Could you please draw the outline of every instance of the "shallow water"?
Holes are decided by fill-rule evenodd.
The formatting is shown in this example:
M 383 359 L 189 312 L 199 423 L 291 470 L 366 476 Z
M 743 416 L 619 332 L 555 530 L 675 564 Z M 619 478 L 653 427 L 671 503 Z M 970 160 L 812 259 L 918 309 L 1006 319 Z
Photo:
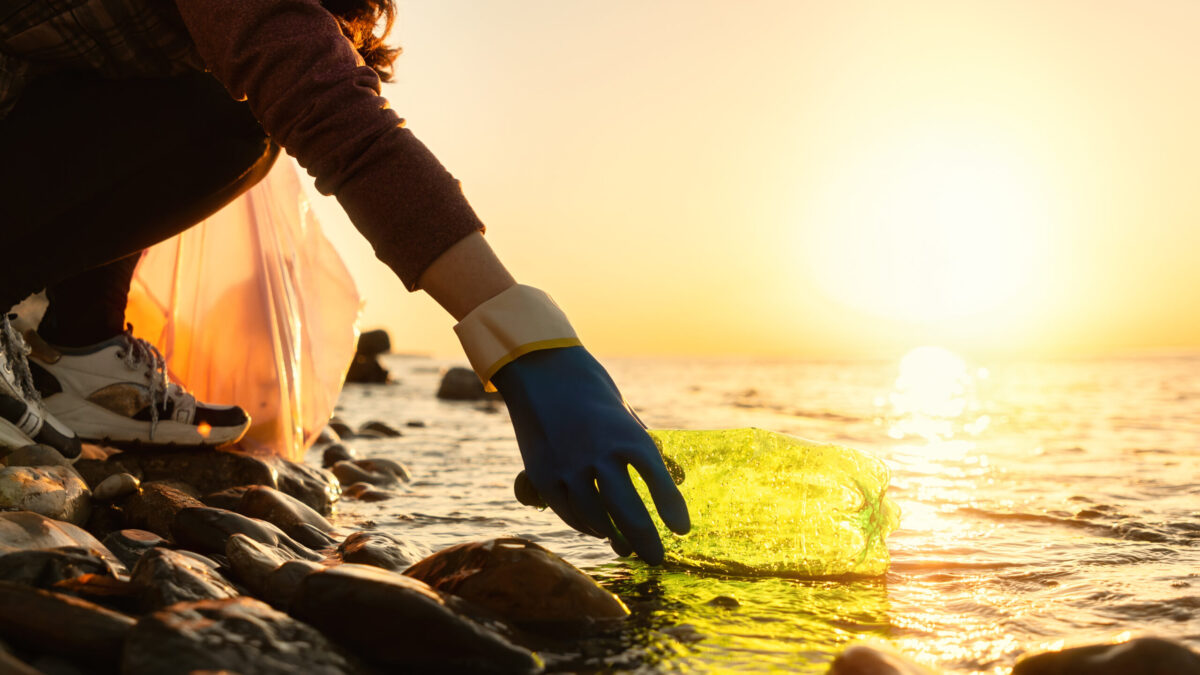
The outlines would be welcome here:
M 658 672 L 822 672 L 845 643 L 862 638 L 889 642 L 913 658 L 951 673 L 1005 673 L 1022 653 L 1151 634 L 1200 645 L 1200 357 L 967 365 L 949 353 L 923 349 L 897 363 L 704 360 L 610 360 L 605 364 L 650 427 L 705 428 L 756 426 L 811 439 L 849 445 L 884 458 L 893 472 L 891 494 L 905 514 L 889 543 L 893 563 L 886 577 L 854 582 L 724 578 L 619 559 L 600 541 L 576 534 L 550 514 L 522 507 L 512 499 L 512 478 L 522 466 L 503 405 L 439 402 L 433 395 L 446 362 L 393 356 L 387 364 L 402 384 L 388 387 L 349 386 L 341 398 L 339 414 L 353 425 L 375 418 L 399 426 L 413 420 L 402 438 L 353 441 L 360 454 L 394 458 L 409 465 L 416 481 L 397 499 L 382 503 L 341 502 L 337 520 L 350 526 L 372 525 L 435 549 L 469 540 L 514 535 L 533 539 L 595 575 L 628 603 L 634 615 L 622 629 L 544 656 L 555 669 Z

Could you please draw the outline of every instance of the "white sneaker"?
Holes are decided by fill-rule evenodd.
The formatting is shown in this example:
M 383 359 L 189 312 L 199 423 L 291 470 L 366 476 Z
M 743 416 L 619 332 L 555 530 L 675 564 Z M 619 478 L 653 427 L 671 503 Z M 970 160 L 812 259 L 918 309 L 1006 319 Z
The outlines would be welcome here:
M 154 346 L 127 332 L 87 348 L 59 348 L 40 344 L 30 357 L 31 370 L 47 409 L 84 439 L 120 447 L 134 446 L 218 447 L 239 441 L 250 425 L 249 415 L 238 406 L 221 406 L 202 403 L 176 383 L 168 381 L 163 357 Z
M 11 318 L 6 314 L 0 318 L 0 447 L 20 447 L 37 443 L 52 447 L 69 460 L 74 461 L 81 455 L 81 442 L 73 431 L 46 411 L 34 384 L 27 360 L 29 348 L 21 336 L 11 324 Z

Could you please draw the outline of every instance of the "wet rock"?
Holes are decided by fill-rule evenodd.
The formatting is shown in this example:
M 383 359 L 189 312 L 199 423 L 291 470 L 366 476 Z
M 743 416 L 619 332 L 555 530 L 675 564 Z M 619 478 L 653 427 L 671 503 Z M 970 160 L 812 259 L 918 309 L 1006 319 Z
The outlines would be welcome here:
M 57 450 L 45 445 L 35 444 L 14 449 L 9 455 L 3 459 L 3 463 L 8 466 L 71 466 L 71 462 L 61 455 Z
M 81 458 L 73 464 L 73 468 L 85 481 L 90 488 L 94 489 L 104 480 L 113 475 L 126 472 L 123 467 L 115 463 L 111 463 L 102 458 L 100 459 Z M 132 473 L 136 477 L 140 477 L 140 473 Z
M 394 498 L 397 494 L 378 489 L 370 483 L 362 482 L 357 482 L 344 489 L 343 495 L 348 498 L 355 499 L 366 502 L 375 502 L 382 501 Z
M 238 595 L 237 590 L 217 572 L 216 568 L 183 553 L 163 548 L 155 548 L 142 556 L 131 573 L 131 582 L 139 588 L 145 611 L 157 610 L 177 602 L 210 599 L 232 598 Z
M 164 538 L 152 532 L 138 529 L 123 529 L 109 534 L 103 540 L 104 546 L 116 556 L 127 568 L 132 569 L 143 555 L 157 546 L 164 546 L 166 542 Z
M 1021 660 L 1013 668 L 1012 675 L 1200 675 L 1200 655 L 1179 643 L 1157 638 L 1139 638 L 1124 643 L 1092 645 L 1039 654 Z
M 346 439 L 353 438 L 355 434 L 353 428 L 351 427 L 338 417 L 331 418 L 327 426 L 331 429 L 338 435 L 340 439 Z
M 60 465 L 44 466 L 11 466 L 0 469 L 0 508 L 31 511 L 54 519 L 79 524 L 86 522 L 91 507 L 90 492 L 85 482 L 71 467 Z
M 320 446 L 332 444 L 340 442 L 341 439 L 337 432 L 327 426 L 319 432 L 317 437 L 314 442 L 314 446 Z
M 404 574 L 425 582 L 435 589 L 461 597 L 512 622 L 522 624 L 576 624 L 624 618 L 629 613 L 622 602 L 587 575 L 556 555 L 532 542 L 516 538 L 502 538 L 458 545 L 440 551 L 414 565 Z
M 463 400 L 470 401 L 487 399 L 489 395 L 485 392 L 483 386 L 475 372 L 469 368 L 459 367 L 453 367 L 446 372 L 441 381 L 436 395 L 438 399 L 451 400 Z
M 206 507 L 185 508 L 176 514 L 171 527 L 172 538 L 182 547 L 202 553 L 225 553 L 227 540 L 234 534 L 244 534 L 258 542 L 286 549 L 302 558 L 318 561 L 321 557 L 289 537 L 277 527 L 269 523 L 229 511 Z
M 250 486 L 248 485 L 229 488 L 221 491 L 203 496 L 201 500 L 206 506 L 234 511 L 237 511 L 244 493 L 257 486 Z
M 322 466 L 328 469 L 335 465 L 338 462 L 357 458 L 357 453 L 354 449 L 339 442 L 326 447 L 322 454 Z
M 400 437 L 404 434 L 390 425 L 380 421 L 369 421 L 360 426 L 359 432 L 370 432 L 378 434 L 383 437 L 388 438 Z
M 374 330 L 365 332 L 360 336 L 356 351 L 346 375 L 346 382 L 354 383 L 381 384 L 387 383 L 389 379 L 389 371 L 378 361 L 381 354 L 391 351 L 390 339 L 385 330 Z
M 234 575 L 253 593 L 261 597 L 265 591 L 267 578 L 277 569 L 287 561 L 296 559 L 295 554 L 284 549 L 264 544 L 242 534 L 234 534 L 227 540 L 225 553 Z
M 346 564 L 323 571 L 311 573 L 304 577 L 291 605 L 291 614 L 312 625 L 369 661 L 391 668 L 413 670 L 431 669 L 441 672 L 461 672 L 468 669 L 481 672 L 531 673 L 540 671 L 541 661 L 528 651 L 514 645 L 494 631 L 455 612 L 444 597 L 420 581 L 370 566 Z
M 282 611 L 290 611 L 291 603 L 298 593 L 301 583 L 311 573 L 323 571 L 326 567 L 315 562 L 306 560 L 289 560 L 278 567 L 266 577 L 265 584 L 260 593 L 260 597 Z
M 369 565 L 393 571 L 403 571 L 429 554 L 428 550 L 414 544 L 404 542 L 390 535 L 380 532 L 357 532 L 348 536 L 342 544 L 336 549 L 336 553 L 343 562 Z
M 278 488 L 276 476 L 272 466 L 267 461 L 245 453 L 228 450 L 202 450 L 173 449 L 169 450 L 144 450 L 137 452 L 123 452 L 110 458 L 107 462 L 146 481 L 181 480 L 196 488 L 200 494 L 207 494 L 242 485 L 266 485 Z
M 93 490 L 92 498 L 104 502 L 114 502 L 136 492 L 140 486 L 140 480 L 131 474 L 122 472 L 108 477 L 101 481 Z
M 45 675 L 45 673 L 22 661 L 11 653 L 0 644 L 0 673 L 7 675 Z
M 297 499 L 322 515 L 329 515 L 341 494 L 341 483 L 330 472 L 303 464 L 274 458 L 271 465 L 277 473 L 277 484 L 260 484 L 276 488 L 280 491 Z
M 178 512 L 185 509 L 204 506 L 199 500 L 164 482 L 155 481 L 143 483 L 139 492 L 132 495 L 123 503 L 126 527 L 147 530 L 164 537 L 171 537 L 171 524 Z
M 290 675 L 297 672 L 329 675 L 359 673 L 358 665 L 341 653 L 314 629 L 254 599 L 242 597 L 230 599 L 182 603 L 141 618 L 129 633 L 122 669 L 123 675 L 184 675 L 197 671 L 225 671 L 258 675 Z
M 315 551 L 322 551 L 337 545 L 338 541 L 333 535 L 311 525 L 307 523 L 300 523 L 289 528 L 286 533 L 301 544 Z
M 51 519 L 36 513 L 25 511 L 0 512 L 0 553 L 31 549 L 48 549 L 66 547 L 78 547 L 95 552 L 111 563 L 119 565 L 120 561 L 93 536 L 81 528 L 72 524 Z
M 118 567 L 100 555 L 82 547 L 66 547 L 53 549 L 39 549 L 16 551 L 0 555 L 0 580 L 23 584 L 44 589 L 50 589 L 59 582 L 88 574 L 112 577 L 125 571 L 123 566 Z
M 369 356 L 378 356 L 387 353 L 391 351 L 391 344 L 390 337 L 386 330 L 380 329 L 366 331 L 361 334 L 357 346 L 357 352 Z
M 393 460 L 382 458 L 363 458 L 365 459 L 352 460 L 354 464 L 363 469 L 372 473 L 377 473 L 391 476 L 398 482 L 411 482 L 411 475 L 408 469 L 402 464 Z
M 299 525 L 306 524 L 324 532 L 331 532 L 335 529 L 325 518 L 307 505 L 291 496 L 264 486 L 255 486 L 244 493 L 236 509 L 241 514 L 266 521 L 275 525 L 291 536 L 297 538 L 292 530 L 300 530 Z
M 108 503 L 94 502 L 87 521 L 83 526 L 86 530 L 98 539 L 102 539 L 112 532 L 125 528 L 124 512 L 114 504 Z
M 406 422 L 406 426 L 410 428 L 425 428 L 427 425 L 425 421 L 419 420 L 410 420 Z
M 84 600 L 15 583 L 0 581 L 0 637 L 28 649 L 60 655 L 87 666 L 90 672 L 115 671 L 120 658 L 124 638 L 134 623 L 132 618 Z
M 837 656 L 830 665 L 828 675 L 934 675 L 934 671 L 912 661 L 888 647 L 858 644 L 850 646 Z

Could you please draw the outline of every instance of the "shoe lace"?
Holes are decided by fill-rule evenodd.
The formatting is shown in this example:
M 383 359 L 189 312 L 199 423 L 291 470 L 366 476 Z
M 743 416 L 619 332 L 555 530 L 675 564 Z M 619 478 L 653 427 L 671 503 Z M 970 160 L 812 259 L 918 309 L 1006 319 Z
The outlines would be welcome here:
M 3 353 L 6 360 L 11 367 L 18 386 L 26 398 L 36 403 L 40 403 L 42 399 L 35 385 L 28 363 L 27 357 L 31 350 L 21 335 L 12 324 L 12 320 L 16 318 L 16 314 L 4 314 L 0 324 L 0 332 L 2 332 Z
M 159 419 L 160 406 L 165 411 L 168 399 L 168 394 L 171 388 L 168 380 L 165 360 L 160 351 L 152 344 L 132 334 L 133 324 L 127 324 L 125 331 L 127 347 L 121 355 L 124 364 L 131 370 L 137 370 L 143 363 L 150 367 L 150 379 L 149 390 L 151 417 L 150 438 L 153 438 Z

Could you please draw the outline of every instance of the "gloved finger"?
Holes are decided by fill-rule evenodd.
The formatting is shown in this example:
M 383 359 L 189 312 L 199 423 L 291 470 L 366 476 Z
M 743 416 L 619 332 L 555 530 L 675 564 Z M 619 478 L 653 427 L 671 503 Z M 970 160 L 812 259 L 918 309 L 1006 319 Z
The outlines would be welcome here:
M 629 542 L 640 557 L 649 564 L 656 565 L 663 563 L 664 549 L 656 528 L 646 508 L 634 487 L 625 465 L 621 465 L 618 471 L 603 471 L 598 474 L 597 481 L 600 496 L 612 520 L 620 532 Z
M 517 475 L 514 481 L 514 494 L 518 502 L 524 505 L 534 507 L 540 509 L 545 509 L 548 505 L 538 492 L 529 478 L 526 472 L 522 470 Z
M 660 455 L 648 456 L 641 453 L 630 456 L 630 462 L 645 482 L 661 519 L 666 526 L 678 534 L 686 534 L 690 529 L 690 517 L 685 499 L 681 494 L 663 460 Z
M 618 531 L 615 537 L 609 540 L 610 547 L 618 556 L 623 557 L 630 556 L 633 552 L 633 547 Z
M 597 493 L 595 483 L 589 480 L 568 486 L 568 500 L 573 512 L 599 537 L 612 540 L 616 537 L 617 533 L 608 514 L 604 508 Z
M 544 486 L 536 490 L 542 497 L 551 510 L 565 523 L 573 529 L 592 536 L 602 536 L 590 528 L 583 519 L 578 516 L 571 507 L 566 487 L 561 481 L 554 481 L 551 486 Z

